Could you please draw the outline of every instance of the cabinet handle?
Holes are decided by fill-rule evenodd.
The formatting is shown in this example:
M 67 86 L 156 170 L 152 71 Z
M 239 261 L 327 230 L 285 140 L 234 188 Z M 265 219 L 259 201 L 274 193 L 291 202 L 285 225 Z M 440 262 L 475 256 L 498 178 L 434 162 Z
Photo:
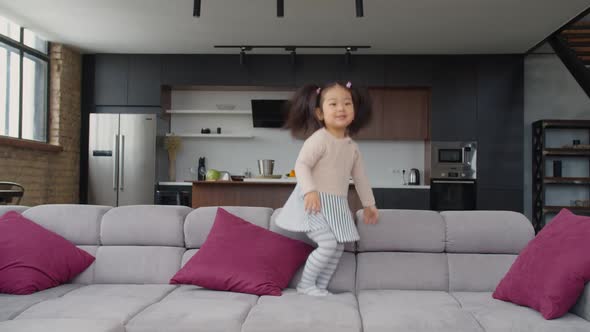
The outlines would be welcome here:
M 119 187 L 122 192 L 124 189 L 124 170 L 125 150 L 125 135 L 121 135 L 121 148 L 120 167 L 120 180 Z
M 114 134 L 114 139 L 114 149 L 113 149 L 115 153 L 113 160 L 113 190 L 117 190 L 118 169 L 119 159 L 119 135 Z

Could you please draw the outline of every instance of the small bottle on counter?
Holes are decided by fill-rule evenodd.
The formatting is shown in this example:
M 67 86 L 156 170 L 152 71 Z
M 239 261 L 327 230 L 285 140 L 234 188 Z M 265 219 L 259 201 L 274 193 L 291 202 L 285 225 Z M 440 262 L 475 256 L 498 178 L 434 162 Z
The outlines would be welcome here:
M 205 157 L 201 157 L 199 158 L 198 173 L 198 181 L 205 181 L 206 179 L 206 172 L 205 161 Z

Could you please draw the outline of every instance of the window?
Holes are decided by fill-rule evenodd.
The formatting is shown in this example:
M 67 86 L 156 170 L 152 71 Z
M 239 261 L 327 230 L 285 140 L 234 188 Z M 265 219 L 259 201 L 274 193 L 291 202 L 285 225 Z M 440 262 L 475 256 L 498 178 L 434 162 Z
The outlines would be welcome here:
M 47 142 L 48 102 L 48 81 L 49 77 L 48 54 L 48 43 L 31 31 L 0 17 L 0 135 L 3 136 Z

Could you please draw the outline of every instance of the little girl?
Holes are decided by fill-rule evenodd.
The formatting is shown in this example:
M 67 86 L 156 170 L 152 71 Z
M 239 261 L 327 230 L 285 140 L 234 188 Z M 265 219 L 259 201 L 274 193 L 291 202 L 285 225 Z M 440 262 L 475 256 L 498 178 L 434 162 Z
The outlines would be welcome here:
M 378 214 L 371 188 L 367 179 L 358 146 L 350 137 L 359 131 L 368 122 L 371 110 L 369 99 L 349 83 L 331 83 L 323 86 L 307 85 L 301 88 L 291 100 L 289 113 L 285 127 L 291 130 L 292 135 L 314 132 L 304 143 L 295 164 L 297 184 L 276 220 L 278 226 L 290 231 L 304 232 L 319 246 L 309 256 L 304 268 L 302 278 L 296 289 L 300 293 L 317 296 L 328 295 L 327 286 L 336 269 L 344 248 L 344 243 L 358 241 L 359 237 L 347 199 L 351 175 L 363 206 L 365 223 L 373 224 L 377 222 Z

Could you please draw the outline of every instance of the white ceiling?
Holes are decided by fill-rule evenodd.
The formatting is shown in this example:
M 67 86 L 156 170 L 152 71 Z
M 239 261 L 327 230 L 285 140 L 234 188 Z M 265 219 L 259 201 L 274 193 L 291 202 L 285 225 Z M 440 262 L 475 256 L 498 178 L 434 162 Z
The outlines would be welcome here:
M 68 44 L 88 53 L 236 53 L 238 50 L 223 50 L 212 47 L 219 44 L 310 45 L 369 45 L 373 48 L 357 53 L 402 54 L 523 53 L 590 6 L 589 0 L 364 0 L 364 18 L 355 17 L 354 0 L 285 0 L 285 18 L 276 18 L 276 0 L 202 0 L 201 18 L 192 17 L 193 0 L 0 0 L 0 14 L 47 37 L 51 41 Z M 272 51 L 266 50 L 255 53 L 284 53 L 283 50 Z M 314 50 L 306 53 L 331 53 L 323 50 Z

